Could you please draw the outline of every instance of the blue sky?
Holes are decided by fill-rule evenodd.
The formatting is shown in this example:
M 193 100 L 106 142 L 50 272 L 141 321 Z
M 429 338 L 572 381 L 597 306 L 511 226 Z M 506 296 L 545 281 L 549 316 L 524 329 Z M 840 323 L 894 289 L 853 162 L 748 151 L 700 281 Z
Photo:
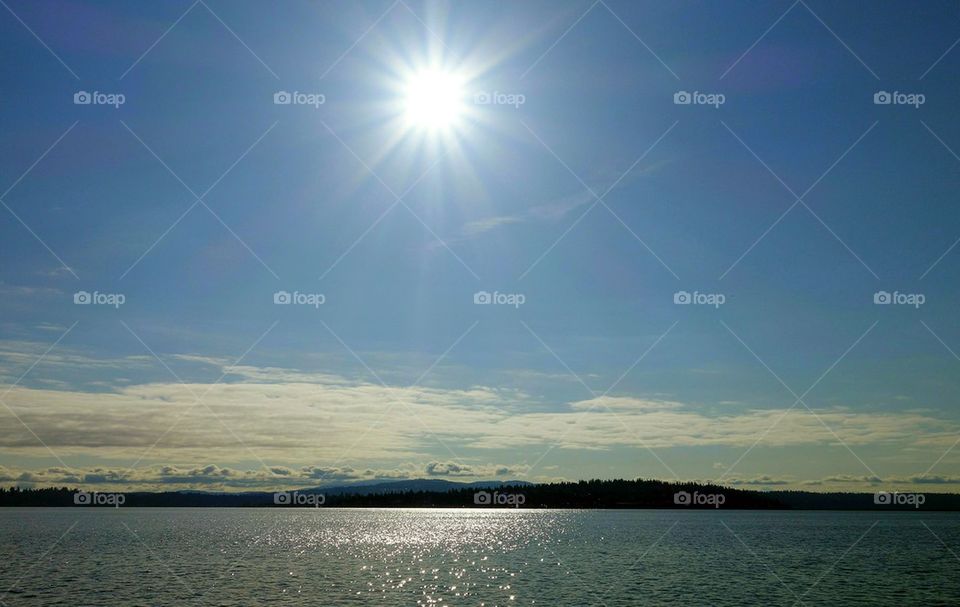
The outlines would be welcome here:
M 10 2 L 0 14 L 0 121 L 5 135 L 0 151 L 0 287 L 2 307 L 0 477 L 9 482 L 228 488 L 419 476 L 528 478 L 659 477 L 818 488 L 911 485 L 953 490 L 960 477 L 957 311 L 960 219 L 954 199 L 960 168 L 960 123 L 955 119 L 958 11 L 949 3 L 832 6 L 826 3 L 416 3 L 289 3 L 269 9 L 255 3 L 206 1 L 142 6 L 125 3 Z M 465 120 L 444 133 L 404 127 L 396 117 L 410 73 L 430 67 L 464 78 Z M 274 104 L 278 90 L 324 95 L 320 106 Z M 77 91 L 124 95 L 122 106 L 74 104 Z M 121 306 L 74 304 L 77 291 L 124 295 Z M 523 295 L 522 306 L 474 304 L 479 291 Z M 323 295 L 323 305 L 276 305 L 277 291 Z M 724 95 L 722 106 L 676 104 L 679 91 Z M 880 91 L 924 95 L 920 106 L 873 103 Z M 480 92 L 523 95 L 522 105 L 473 103 Z M 878 291 L 923 297 L 922 305 L 873 303 Z M 723 297 L 720 306 L 674 303 L 677 292 Z

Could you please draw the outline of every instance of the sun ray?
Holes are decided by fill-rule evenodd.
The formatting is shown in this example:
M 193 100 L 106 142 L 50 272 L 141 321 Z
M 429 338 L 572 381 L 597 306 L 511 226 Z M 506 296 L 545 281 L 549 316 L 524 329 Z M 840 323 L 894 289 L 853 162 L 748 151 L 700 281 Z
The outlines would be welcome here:
M 464 116 L 466 94 L 463 79 L 455 73 L 433 69 L 416 72 L 406 83 L 404 98 L 404 117 L 410 128 L 434 131 L 443 131 L 455 128 Z

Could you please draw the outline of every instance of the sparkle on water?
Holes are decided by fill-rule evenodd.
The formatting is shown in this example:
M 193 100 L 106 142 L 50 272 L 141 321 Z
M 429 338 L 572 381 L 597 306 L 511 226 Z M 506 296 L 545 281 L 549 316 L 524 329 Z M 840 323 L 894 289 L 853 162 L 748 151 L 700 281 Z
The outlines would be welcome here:
M 830 512 L 487 510 L 287 509 L 0 509 L 0 588 L 2 605 L 16 606 L 155 604 L 178 605 L 381 605 L 392 607 L 415 605 L 590 605 L 616 607 L 631 605 L 793 605 L 800 596 L 803 604 L 960 604 L 958 562 L 944 546 L 960 546 L 960 514 L 926 512 L 922 521 L 912 513 Z

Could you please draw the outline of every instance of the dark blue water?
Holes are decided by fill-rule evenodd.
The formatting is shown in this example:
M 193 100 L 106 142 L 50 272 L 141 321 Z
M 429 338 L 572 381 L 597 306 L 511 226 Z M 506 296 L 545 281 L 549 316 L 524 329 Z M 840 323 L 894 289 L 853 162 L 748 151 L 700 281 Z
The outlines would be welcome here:
M 0 605 L 390 605 L 545 605 L 763 605 L 960 604 L 960 518 L 953 513 L 485 510 L 201 509 L 0 509 Z

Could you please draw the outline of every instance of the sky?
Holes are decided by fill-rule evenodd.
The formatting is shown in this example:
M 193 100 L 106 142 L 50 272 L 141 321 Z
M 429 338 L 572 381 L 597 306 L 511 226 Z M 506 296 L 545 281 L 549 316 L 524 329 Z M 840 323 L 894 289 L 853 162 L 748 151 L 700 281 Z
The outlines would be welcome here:
M 695 479 L 758 488 L 957 491 L 960 477 L 960 332 L 960 209 L 960 123 L 956 111 L 960 8 L 948 2 L 853 5 L 813 1 L 779 2 L 288 2 L 275 6 L 217 0 L 153 3 L 4 0 L 0 30 L 0 484 L 138 489 L 267 489 L 407 478 L 555 480 L 597 478 Z M 419 84 L 424 73 L 457 83 L 455 98 Z

